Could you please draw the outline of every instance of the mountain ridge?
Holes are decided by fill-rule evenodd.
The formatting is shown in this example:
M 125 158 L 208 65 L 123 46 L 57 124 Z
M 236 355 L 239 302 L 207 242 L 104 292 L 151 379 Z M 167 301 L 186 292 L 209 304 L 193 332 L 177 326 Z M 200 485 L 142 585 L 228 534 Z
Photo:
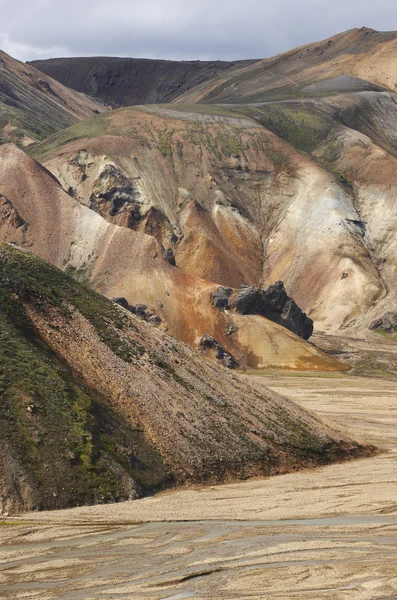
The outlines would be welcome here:
M 336 76 L 340 75 L 340 69 L 352 71 L 352 80 L 349 86 L 360 86 L 362 81 L 378 90 L 385 89 L 396 91 L 397 81 L 390 82 L 390 72 L 383 75 L 378 69 L 355 66 L 352 60 L 356 56 L 356 62 L 360 63 L 360 56 L 374 51 L 378 45 L 384 47 L 386 53 L 390 42 L 390 51 L 395 55 L 396 31 L 377 31 L 366 27 L 349 29 L 325 39 L 303 45 L 267 58 L 226 62 L 218 61 L 169 61 L 146 59 L 107 57 L 94 57 L 47 59 L 31 62 L 35 67 L 74 89 L 96 96 L 98 92 L 98 84 L 90 86 L 86 81 L 98 74 L 86 65 L 94 65 L 103 72 L 100 77 L 105 95 L 100 97 L 116 107 L 138 104 L 147 104 L 171 102 L 235 102 L 238 95 L 238 102 L 251 102 L 280 99 L 294 96 L 291 85 L 301 94 L 301 89 L 319 79 L 328 79 L 321 69 L 321 63 L 325 64 L 328 74 L 337 71 Z M 178 80 L 177 84 L 188 89 L 174 89 L 172 94 L 162 94 L 155 91 L 155 86 L 149 87 L 146 79 L 145 92 L 136 94 L 126 94 L 125 98 L 112 96 L 112 87 L 118 87 L 118 80 L 122 75 L 117 61 L 129 67 L 132 72 L 139 63 L 155 72 L 156 64 L 183 65 L 187 75 L 189 67 L 194 70 L 198 68 L 202 71 L 202 81 L 198 81 L 194 84 L 195 73 L 185 82 Z M 246 89 L 251 73 L 256 85 L 259 77 L 263 77 L 266 70 L 270 71 L 266 75 L 269 84 L 264 85 L 261 97 L 255 89 L 255 97 Z M 229 81 L 234 94 L 228 96 L 224 93 Z M 143 76 L 143 70 L 136 70 L 137 83 Z M 271 72 L 271 67 L 277 67 L 279 74 Z M 83 67 L 80 76 L 78 72 L 79 61 Z M 216 87 L 224 90 L 216 96 Z M 298 79 L 289 79 L 298 74 Z M 279 88 L 278 96 L 274 91 Z M 338 60 L 342 61 L 339 69 Z
M 177 61 L 156 59 L 107 57 L 74 57 L 69 59 L 65 58 L 32 61 L 28 63 L 69 87 L 98 99 L 114 108 L 139 104 L 165 103 L 170 102 L 192 87 L 212 78 L 220 72 L 232 70 L 256 61 L 251 60 L 229 61 Z
M 57 131 L 87 117 L 107 110 L 105 106 L 91 98 L 67 88 L 29 65 L 16 60 L 0 51 L 0 142 L 15 141 L 23 146 L 27 146 L 45 138 Z

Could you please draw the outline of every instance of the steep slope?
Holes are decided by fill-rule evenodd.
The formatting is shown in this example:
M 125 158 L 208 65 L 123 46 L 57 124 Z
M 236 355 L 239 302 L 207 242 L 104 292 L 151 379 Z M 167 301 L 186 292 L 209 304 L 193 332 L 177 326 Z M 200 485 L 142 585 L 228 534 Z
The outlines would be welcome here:
M 396 185 L 397 96 L 390 92 L 362 92 L 315 99 L 289 101 L 245 107 L 246 112 L 300 150 L 311 155 L 312 159 L 335 176 L 351 198 L 357 217 L 349 219 L 349 225 L 363 241 L 367 248 L 384 290 L 377 303 L 366 311 L 360 311 L 350 323 L 353 327 L 366 328 L 371 319 L 379 316 L 397 301 L 395 265 L 397 260 L 395 237 L 396 226 L 394 212 Z M 362 260 L 356 255 L 355 260 Z
M 9 140 L 17 142 L 23 145 L 28 145 L 35 141 L 44 139 L 60 129 L 67 127 L 80 120 L 106 110 L 104 105 L 84 95 L 69 89 L 30 66 L 14 59 L 0 51 L 0 143 Z
M 213 282 L 202 279 L 172 265 L 162 257 L 164 249 L 152 235 L 111 224 L 93 210 L 83 205 L 63 191 L 56 179 L 45 169 L 15 146 L 8 143 L 0 148 L 1 239 L 21 245 L 83 281 L 89 282 L 99 291 L 109 297 L 125 297 L 130 304 L 144 304 L 155 310 L 170 334 L 196 348 L 203 334 L 211 334 L 241 366 L 341 370 L 341 364 L 281 326 L 258 315 L 244 315 L 219 310 L 211 304 L 211 295 L 217 286 Z
M 172 249 L 177 265 L 187 273 L 230 287 L 246 284 L 266 287 L 279 280 L 283 281 L 288 292 L 322 330 L 338 329 L 369 310 L 387 291 L 358 223 L 361 219 L 354 196 L 335 169 L 330 171 L 308 152 L 315 149 L 338 124 L 331 117 L 307 111 L 294 118 L 283 113 L 279 123 L 294 139 L 276 127 L 279 122 L 269 108 L 241 106 L 238 112 L 211 106 L 193 105 L 172 105 L 119 110 L 86 123 L 87 130 L 67 130 L 38 146 L 34 152 L 72 195 L 83 204 L 91 207 L 111 222 L 155 236 L 164 247 Z M 95 122 L 99 135 L 90 137 Z M 277 136 L 262 125 L 273 128 Z M 279 138 L 283 134 L 289 144 Z
M 230 103 L 248 103 L 279 100 L 335 93 L 385 89 L 397 92 L 397 80 L 394 66 L 397 59 L 397 32 L 379 32 L 366 28 L 347 31 L 320 42 L 309 44 L 261 61 L 233 72 L 219 75 L 211 81 L 202 83 L 183 94 L 175 101 L 185 103 L 189 102 Z
M 57 134 L 37 147 L 33 153 L 56 176 L 67 193 L 114 224 L 153 236 L 161 246 L 159 251 L 188 275 L 232 288 L 247 285 L 266 288 L 281 279 L 288 293 L 314 321 L 316 330 L 331 332 L 348 329 L 350 333 L 363 335 L 369 324 L 397 303 L 395 266 L 397 259 L 394 211 L 397 126 L 397 100 L 394 68 L 397 58 L 397 34 L 361 28 L 240 68 L 228 69 L 181 94 L 173 104 L 139 107 L 97 117 Z M 233 344 L 228 332 L 239 325 L 231 322 L 207 331 L 233 356 Z M 181 338 L 195 346 L 190 323 L 194 318 L 172 330 Z M 240 345 L 253 338 L 250 331 L 245 338 L 239 328 Z M 150 293 L 149 303 L 160 300 Z M 250 365 L 264 364 L 252 358 Z M 178 322 L 176 312 L 169 322 Z
M 140 104 L 167 103 L 191 88 L 215 77 L 220 73 L 228 72 L 255 62 L 251 60 L 230 62 L 220 61 L 177 61 L 142 59 L 106 57 L 90 57 L 88 58 L 61 58 L 33 61 L 29 64 L 68 87 L 96 98 L 114 107 L 129 106 Z
M 3 243 L 0 247 L 0 421 L 2 434 L 0 442 L 0 512 L 64 507 L 81 503 L 106 502 L 144 494 L 160 486 L 189 481 L 222 481 L 231 477 L 271 474 L 371 453 L 374 449 L 364 447 L 323 425 L 313 416 L 280 396 L 206 361 L 190 349 L 155 329 L 28 252 Z

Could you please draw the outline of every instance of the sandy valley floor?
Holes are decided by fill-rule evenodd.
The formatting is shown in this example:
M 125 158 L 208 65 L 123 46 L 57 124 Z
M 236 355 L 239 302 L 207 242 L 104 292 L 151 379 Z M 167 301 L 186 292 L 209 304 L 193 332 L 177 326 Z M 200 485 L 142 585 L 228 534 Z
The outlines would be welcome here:
M 384 449 L 383 453 L 373 458 L 262 480 L 252 480 L 236 484 L 164 493 L 152 498 L 120 504 L 29 515 L 0 522 L 0 599 L 28 599 L 49 600 L 108 599 L 173 600 L 188 598 L 225 599 L 308 599 L 397 600 L 397 381 L 335 375 L 325 377 L 276 373 L 262 376 L 266 385 L 288 396 L 339 427 Z

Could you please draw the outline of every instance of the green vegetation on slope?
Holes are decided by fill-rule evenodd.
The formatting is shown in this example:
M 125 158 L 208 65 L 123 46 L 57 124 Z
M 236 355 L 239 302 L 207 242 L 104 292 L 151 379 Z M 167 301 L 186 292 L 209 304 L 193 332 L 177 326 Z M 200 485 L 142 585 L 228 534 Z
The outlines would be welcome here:
M 223 109 L 216 106 L 186 105 L 160 105 L 156 107 L 143 107 L 120 109 L 87 119 L 59 132 L 43 142 L 32 147 L 28 152 L 32 157 L 42 161 L 58 152 L 69 143 L 79 140 L 98 138 L 107 135 L 131 138 L 144 147 L 156 150 L 166 159 L 172 161 L 183 158 L 184 150 L 183 140 L 194 146 L 204 148 L 219 161 L 232 156 L 244 156 L 248 161 L 246 153 L 250 148 L 261 154 L 266 155 L 274 164 L 276 168 L 288 167 L 289 161 L 286 153 L 275 147 L 273 140 L 259 126 L 246 137 L 247 116 L 252 116 L 259 122 L 263 112 L 245 107 L 238 112 Z M 158 126 L 157 121 L 152 122 L 141 119 L 142 113 L 160 114 L 163 109 L 167 110 L 172 109 L 172 114 L 167 114 L 169 121 L 164 121 L 164 126 Z M 182 128 L 173 127 L 172 118 L 183 120 L 184 113 L 188 117 Z M 202 115 L 214 118 L 212 120 L 202 119 Z M 316 122 L 319 130 L 321 124 Z
M 144 438 L 141 431 L 130 426 L 95 393 L 77 380 L 66 364 L 60 361 L 48 346 L 41 341 L 25 311 L 24 304 L 29 303 L 44 312 L 55 306 L 67 312 L 73 306 L 91 322 L 105 343 L 126 360 L 130 360 L 130 354 L 125 356 L 127 346 L 117 336 L 117 329 L 123 325 L 120 311 L 104 298 L 67 277 L 63 273 L 31 254 L 20 251 L 5 244 L 0 245 L 0 427 L 19 462 L 29 475 L 32 487 L 39 490 L 41 499 L 38 508 L 53 508 L 84 503 L 98 503 L 126 498 L 132 490 L 147 491 L 160 486 L 168 478 L 167 469 L 157 452 Z
M 245 112 L 254 118 L 262 125 L 299 150 L 309 153 L 313 152 L 327 137 L 330 133 L 334 125 L 333 120 L 318 112 L 306 108 L 302 106 L 293 105 L 287 104 L 276 104 L 259 108 L 245 107 Z
M 32 115 L 26 110 L 25 112 L 19 109 L 0 102 L 0 143 L 13 142 L 18 144 L 22 143 L 27 136 L 33 140 L 41 140 L 53 134 L 54 130 L 62 127 L 66 127 L 70 124 L 68 120 L 60 118 L 56 124 L 50 120 L 46 120 L 45 117 L 39 119 L 37 115 Z M 8 125 L 9 129 L 5 130 Z
M 241 134 L 238 120 L 235 126 L 229 123 L 222 123 L 222 117 L 238 119 L 245 115 L 217 107 L 197 105 L 160 105 L 155 107 L 151 107 L 120 109 L 100 114 L 75 124 L 58 132 L 42 142 L 31 147 L 27 152 L 35 159 L 42 160 L 49 155 L 54 154 L 67 144 L 78 140 L 98 138 L 106 135 L 130 137 L 137 140 L 142 146 L 147 146 L 151 143 L 160 150 L 164 157 L 171 158 L 175 131 L 172 127 L 156 128 L 155 124 L 149 125 L 141 122 L 133 117 L 145 112 L 161 115 L 161 109 L 172 110 L 172 114 L 168 118 L 183 118 L 185 112 L 188 117 L 186 124 L 184 137 L 192 143 L 197 145 L 206 144 L 220 155 L 230 155 L 241 150 Z M 219 129 L 219 134 L 212 144 L 208 137 L 208 127 L 212 121 L 204 121 L 200 118 L 204 115 L 213 118 Z M 113 117 L 124 114 L 128 116 L 128 124 L 122 127 L 115 125 Z M 194 115 L 198 115 L 195 121 Z
M 34 158 L 38 159 L 56 151 L 67 143 L 81 139 L 90 139 L 104 135 L 120 135 L 123 133 L 116 128 L 111 126 L 109 119 L 110 115 L 117 111 L 111 113 L 102 113 L 86 119 L 56 133 L 39 144 L 35 145 L 30 148 L 29 154 Z

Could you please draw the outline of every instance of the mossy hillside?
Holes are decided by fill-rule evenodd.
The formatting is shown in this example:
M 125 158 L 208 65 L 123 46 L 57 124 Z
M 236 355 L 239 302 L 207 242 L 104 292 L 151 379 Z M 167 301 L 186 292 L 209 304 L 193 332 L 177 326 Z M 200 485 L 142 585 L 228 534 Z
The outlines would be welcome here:
M 299 105 L 293 106 L 286 104 L 275 104 L 273 105 L 260 108 L 245 107 L 247 114 L 255 119 L 262 125 L 299 150 L 309 153 L 313 152 L 330 134 L 335 125 L 332 119 L 315 110 L 311 110 Z
M 218 159 L 241 153 L 244 149 L 242 134 L 245 128 L 233 123 L 225 123 L 221 121 L 214 122 L 202 120 L 201 115 L 210 115 L 218 117 L 239 118 L 246 116 L 237 112 L 216 107 L 185 105 L 160 105 L 155 109 L 159 111 L 163 108 L 171 108 L 177 114 L 187 111 L 191 115 L 197 114 L 197 121 L 189 119 L 182 130 L 177 130 L 172 125 L 172 118 L 162 126 L 158 126 L 144 122 L 137 118 L 144 111 L 137 108 L 120 109 L 107 113 L 100 114 L 75 124 L 53 135 L 44 141 L 29 148 L 28 154 L 38 160 L 45 160 L 45 158 L 58 152 L 67 144 L 80 140 L 97 138 L 108 135 L 131 138 L 137 141 L 141 146 L 156 149 L 166 158 L 171 160 L 175 157 L 183 158 L 183 139 L 194 145 L 207 147 Z M 125 115 L 123 128 L 117 124 L 117 115 Z
M 68 143 L 81 139 L 90 139 L 106 135 L 122 135 L 122 131 L 111 124 L 110 115 L 119 111 L 112 111 L 112 113 L 102 113 L 89 118 L 74 124 L 52 135 L 42 142 L 31 147 L 28 152 L 34 159 L 39 159 L 59 150 L 63 146 Z
M 139 108 L 144 111 L 159 113 L 161 116 L 161 109 L 166 109 L 181 113 L 181 117 L 183 118 L 183 113 L 213 116 L 218 117 L 241 118 L 245 116 L 244 114 L 240 112 L 239 108 L 228 108 L 221 105 L 201 104 L 178 103 L 174 104 L 147 105 Z
M 115 327 L 120 323 L 114 314 L 119 312 L 112 304 L 28 253 L 0 244 L 0 414 L 1 428 L 14 454 L 29 475 L 33 488 L 37 490 L 38 508 L 53 508 L 85 503 L 113 501 L 127 497 L 130 490 L 124 483 L 130 477 L 145 492 L 155 489 L 169 479 L 169 473 L 157 451 L 147 442 L 139 429 L 134 429 L 108 407 L 103 399 L 86 387 L 37 335 L 24 309 L 24 303 L 31 302 L 42 312 L 53 306 L 61 307 L 65 302 L 65 295 L 70 294 L 72 304 L 79 307 L 102 334 L 113 322 Z M 97 311 L 97 317 L 93 319 L 93 311 Z
M 33 254 L 15 249 L 4 243 L 0 245 L 1 270 L 0 275 L 0 284 L 4 284 L 5 288 L 1 293 L 6 293 L 2 308 L 12 320 L 21 319 L 25 328 L 26 322 L 20 303 L 29 302 L 33 304 L 40 310 L 46 310 L 50 306 L 59 308 L 66 314 L 73 308 L 77 309 L 95 328 L 100 339 L 116 354 L 129 363 L 135 354 L 134 350 L 124 341 L 119 333 L 125 324 L 127 317 L 120 312 L 111 302 L 87 286 L 69 277 L 55 267 L 37 257 Z M 14 294 L 18 301 L 9 303 L 9 294 Z

